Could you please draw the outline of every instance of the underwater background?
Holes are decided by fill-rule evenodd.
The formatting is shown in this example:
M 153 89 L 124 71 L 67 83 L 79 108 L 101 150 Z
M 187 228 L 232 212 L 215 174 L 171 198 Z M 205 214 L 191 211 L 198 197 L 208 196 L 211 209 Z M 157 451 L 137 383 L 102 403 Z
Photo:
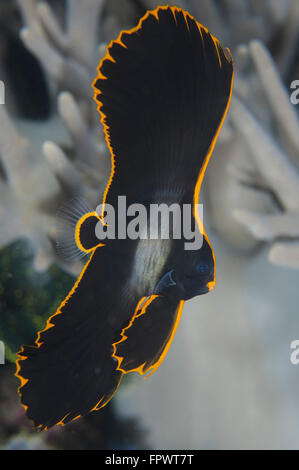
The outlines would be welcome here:
M 297 0 L 181 0 L 167 2 L 150 0 L 0 0 L 0 80 L 5 84 L 5 103 L 0 105 L 0 339 L 5 345 L 5 364 L 0 364 L 0 449 L 299 449 L 299 364 L 291 360 L 293 342 L 299 339 L 299 122 L 299 4 Z M 235 79 L 231 106 L 208 167 L 200 202 L 204 203 L 204 223 L 217 259 L 217 283 L 214 291 L 186 303 L 178 330 L 167 356 L 157 372 L 146 381 L 138 375 L 126 378 L 117 395 L 104 409 L 65 426 L 37 434 L 31 427 L 17 396 L 18 379 L 14 378 L 16 353 L 22 344 L 32 344 L 49 315 L 54 312 L 72 286 L 85 261 L 66 262 L 58 256 L 55 246 L 58 227 L 57 210 L 75 196 L 80 196 L 93 206 L 98 204 L 110 173 L 110 160 L 91 86 L 106 45 L 123 30 L 135 26 L 145 11 L 164 4 L 175 5 L 186 9 L 232 51 L 235 64 Z

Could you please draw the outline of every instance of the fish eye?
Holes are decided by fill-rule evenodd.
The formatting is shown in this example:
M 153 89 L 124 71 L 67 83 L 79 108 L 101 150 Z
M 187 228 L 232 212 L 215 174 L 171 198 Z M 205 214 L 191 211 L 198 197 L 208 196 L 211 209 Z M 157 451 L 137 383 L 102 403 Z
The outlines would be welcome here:
M 200 274 L 204 274 L 208 273 L 209 269 L 209 265 L 205 262 L 200 262 L 200 263 L 196 265 L 196 271 Z

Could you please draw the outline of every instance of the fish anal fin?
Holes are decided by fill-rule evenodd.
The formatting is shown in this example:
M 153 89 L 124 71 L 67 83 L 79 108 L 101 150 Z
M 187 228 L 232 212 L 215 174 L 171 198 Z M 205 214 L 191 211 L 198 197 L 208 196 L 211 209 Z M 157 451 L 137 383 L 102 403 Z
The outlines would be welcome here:
M 170 302 L 168 298 L 158 295 L 153 295 L 149 297 L 141 299 L 129 324 L 122 331 L 120 340 L 113 344 L 113 357 L 118 360 L 118 365 L 117 369 L 124 373 L 137 372 L 142 375 L 148 373 L 152 374 L 160 365 L 164 359 L 168 351 L 174 337 L 180 319 L 184 301 L 177 303 Z

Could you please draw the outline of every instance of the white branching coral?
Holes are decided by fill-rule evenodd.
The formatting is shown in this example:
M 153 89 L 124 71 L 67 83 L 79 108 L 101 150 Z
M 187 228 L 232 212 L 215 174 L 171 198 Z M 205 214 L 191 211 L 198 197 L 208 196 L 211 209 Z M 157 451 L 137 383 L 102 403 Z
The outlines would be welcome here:
M 263 242 L 271 243 L 269 258 L 273 263 L 290 267 L 299 268 L 298 248 L 299 208 L 298 202 L 299 194 L 299 131 L 298 108 L 291 103 L 289 91 L 283 81 L 283 76 L 287 84 L 296 77 L 290 78 L 290 74 L 295 73 L 296 49 L 298 35 L 299 3 L 292 0 L 289 4 L 286 24 L 281 28 L 280 43 L 274 52 L 274 58 L 262 41 L 254 39 L 237 47 L 234 55 L 236 70 L 233 95 L 228 118 L 226 122 L 209 169 L 208 199 L 215 228 L 230 244 L 242 250 L 256 248 Z
M 240 66 L 230 110 L 230 118 L 234 133 L 227 151 L 233 148 L 235 141 L 242 141 L 239 151 L 244 147 L 247 162 L 243 166 L 244 158 L 239 155 L 238 162 L 230 163 L 227 166 L 230 171 L 225 173 L 223 185 L 230 186 L 231 181 L 237 191 L 244 197 L 234 198 L 234 207 L 228 208 L 233 212 L 230 216 L 230 227 L 236 237 L 238 230 L 232 219 L 232 215 L 247 228 L 255 240 L 272 243 L 268 258 L 274 263 L 299 269 L 299 121 L 295 106 L 291 104 L 290 97 L 282 82 L 275 64 L 262 42 L 253 39 L 247 47 L 243 46 L 239 52 L 247 66 L 253 67 L 254 74 L 246 79 Z M 225 224 L 218 220 L 217 227 L 219 231 L 226 230 Z M 247 244 L 241 237 L 238 242 L 241 247 Z M 251 197 L 256 198 L 252 203 Z M 219 207 L 223 204 L 219 201 Z
M 270 260 L 281 265 L 299 268 L 299 126 L 299 118 L 282 84 L 274 63 L 268 52 L 260 42 L 252 41 L 248 47 L 257 73 L 260 78 L 268 104 L 275 123 L 276 134 L 282 138 L 274 138 L 257 120 L 237 98 L 233 99 L 231 109 L 231 119 L 235 128 L 242 136 L 249 150 L 258 173 L 265 183 L 260 185 L 273 193 L 281 208 L 278 212 L 267 214 L 252 212 L 240 209 L 234 212 L 237 219 L 243 223 L 257 239 L 274 243 L 269 253 Z M 288 240 L 274 242 L 280 238 L 287 238 Z M 250 180 L 252 185 L 256 184 L 254 180 Z
M 110 161 L 100 126 L 91 84 L 102 52 L 98 40 L 99 35 L 100 17 L 104 2 L 100 0 L 89 0 L 85 2 L 74 0 L 68 2 L 66 25 L 66 32 L 62 31 L 55 16 L 46 2 L 38 2 L 34 0 L 18 0 L 25 24 L 20 33 L 21 38 L 25 45 L 38 59 L 44 68 L 54 101 L 57 97 L 57 112 L 45 123 L 17 121 L 8 115 L 5 105 L 0 107 L 0 153 L 5 176 L 0 185 L 1 199 L 0 197 L 1 222 L 0 248 L 21 237 L 29 238 L 36 248 L 35 265 L 38 270 L 46 270 L 53 261 L 57 262 L 64 268 L 71 272 L 77 273 L 80 268 L 79 263 L 67 264 L 57 258 L 53 242 L 56 236 L 56 213 L 59 205 L 75 196 L 80 195 L 92 204 L 96 204 L 110 171 Z
M 56 210 L 65 202 L 80 194 L 92 206 L 98 202 L 110 170 L 110 160 L 94 102 L 91 84 L 96 74 L 96 67 L 105 50 L 103 43 L 115 36 L 121 25 L 116 14 L 120 10 L 120 22 L 129 27 L 130 20 L 136 20 L 137 9 L 133 15 L 132 3 L 123 1 L 120 9 L 118 2 L 101 0 L 66 0 L 64 27 L 56 10 L 52 10 L 47 1 L 31 0 L 17 0 L 24 24 L 20 32 L 21 39 L 30 52 L 37 58 L 44 70 L 52 99 L 53 114 L 47 122 L 20 120 L 9 114 L 5 106 L 0 106 L 0 155 L 5 176 L 0 181 L 0 210 L 3 217 L 0 238 L 0 248 L 21 237 L 29 238 L 36 248 L 35 266 L 43 271 L 55 261 L 71 272 L 78 273 L 80 264 L 66 264 L 57 258 L 53 241 L 56 237 Z M 234 246 L 242 249 L 255 247 L 261 240 L 275 241 L 270 252 L 270 259 L 283 264 L 297 265 L 297 174 L 292 169 L 298 158 L 298 125 L 296 111 L 290 103 L 281 83 L 279 72 L 285 75 L 295 60 L 294 44 L 298 30 L 298 2 L 294 0 L 279 1 L 227 0 L 183 0 L 169 1 L 143 0 L 134 4 L 150 9 L 169 3 L 185 8 L 234 51 L 237 75 L 230 117 L 223 130 L 208 172 L 208 189 L 218 187 L 217 191 L 208 191 L 214 225 Z M 248 46 L 237 46 L 256 37 L 269 44 L 280 33 L 280 45 L 276 54 L 277 70 L 262 42 L 251 41 Z M 275 184 L 268 167 L 275 158 L 281 162 L 277 170 L 279 183 Z M 281 204 L 280 210 L 273 201 L 273 195 Z M 289 242 L 277 241 L 282 237 L 289 237 Z M 247 185 L 240 185 L 239 179 L 246 180 Z M 292 254 L 285 257 L 285 251 Z

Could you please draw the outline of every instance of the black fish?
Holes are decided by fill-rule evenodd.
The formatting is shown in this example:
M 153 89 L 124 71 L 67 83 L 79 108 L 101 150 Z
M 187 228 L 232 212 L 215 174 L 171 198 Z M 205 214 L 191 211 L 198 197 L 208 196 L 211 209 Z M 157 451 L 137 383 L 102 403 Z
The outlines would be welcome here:
M 87 213 L 76 225 L 76 239 L 79 249 L 91 255 L 73 288 L 54 315 L 50 317 L 44 330 L 40 332 L 34 346 L 23 346 L 17 364 L 17 376 L 21 379 L 20 395 L 29 417 L 37 428 L 44 429 L 57 424 L 64 424 L 103 406 L 112 398 L 125 372 L 137 371 L 142 374 L 155 371 L 165 357 L 179 322 L 184 301 L 211 290 L 215 283 L 215 258 L 202 224 L 195 208 L 204 174 L 229 105 L 233 78 L 233 64 L 229 51 L 224 52 L 218 40 L 188 14 L 179 8 L 167 6 L 148 12 L 134 29 L 122 32 L 117 40 L 110 43 L 106 55 L 99 65 L 98 76 L 93 85 L 112 160 L 112 172 L 104 194 L 103 203 L 117 207 L 118 195 L 126 195 L 128 205 L 138 202 L 148 208 L 152 203 L 192 204 L 194 225 L 203 235 L 203 244 L 199 250 L 185 250 L 185 238 L 148 240 L 117 239 L 100 242 L 94 231 L 101 218 L 96 212 Z

